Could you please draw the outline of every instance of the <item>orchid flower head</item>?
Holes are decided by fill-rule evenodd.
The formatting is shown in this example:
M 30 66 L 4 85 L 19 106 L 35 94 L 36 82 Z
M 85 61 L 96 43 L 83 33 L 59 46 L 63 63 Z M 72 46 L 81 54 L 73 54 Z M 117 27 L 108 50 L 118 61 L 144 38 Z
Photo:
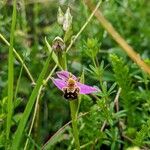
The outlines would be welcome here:
M 91 94 L 91 93 L 100 91 L 99 89 L 88 85 L 83 84 L 78 81 L 77 77 L 70 73 L 71 72 L 65 71 L 58 71 L 60 72 L 56 72 L 58 78 L 52 78 L 53 83 L 54 83 L 57 88 L 64 92 L 64 96 L 65 98 L 70 100 L 77 99 L 78 95 L 81 94 Z
M 58 36 L 56 37 L 55 38 L 52 43 L 52 49 L 56 52 L 60 52 L 64 51 L 65 47 L 65 44 L 62 38 Z

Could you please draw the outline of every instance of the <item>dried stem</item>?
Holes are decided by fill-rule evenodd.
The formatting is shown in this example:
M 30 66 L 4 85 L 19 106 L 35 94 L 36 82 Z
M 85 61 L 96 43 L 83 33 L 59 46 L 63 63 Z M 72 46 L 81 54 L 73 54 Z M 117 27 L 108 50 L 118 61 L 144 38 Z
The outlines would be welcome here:
M 134 51 L 134 50 L 124 39 L 116 30 L 112 25 L 103 15 L 100 10 L 96 10 L 94 16 L 95 14 L 95 16 L 100 23 L 112 37 L 120 46 L 128 55 L 138 66 L 150 75 L 150 66 L 147 65 L 141 58 L 139 54 Z M 95 7 L 91 2 L 90 0 L 84 0 L 86 4 L 91 11 L 94 11 Z
M 116 113 L 119 111 L 119 97 L 121 92 L 121 88 L 119 88 L 115 98 L 114 101 L 114 106 Z M 121 141 L 122 140 L 124 140 L 124 137 L 121 135 L 123 135 L 122 130 L 123 132 L 123 126 L 122 128 L 123 123 L 119 118 L 118 120 L 118 127 Z M 123 146 L 121 142 L 120 147 L 120 149 L 124 148 L 121 146 Z
M 100 130 L 102 132 L 104 129 L 107 123 L 107 121 L 105 120 Z
M 116 110 L 117 113 L 119 110 L 119 96 L 121 92 L 121 88 L 119 88 L 119 89 L 114 100 L 114 103 Z

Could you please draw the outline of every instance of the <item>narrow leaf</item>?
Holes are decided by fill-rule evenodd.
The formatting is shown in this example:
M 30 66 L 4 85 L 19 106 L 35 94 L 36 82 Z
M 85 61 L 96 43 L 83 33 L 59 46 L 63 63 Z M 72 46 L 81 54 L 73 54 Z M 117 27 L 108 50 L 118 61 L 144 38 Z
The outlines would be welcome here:
M 12 22 L 11 28 L 10 41 L 9 53 L 8 64 L 8 96 L 7 111 L 7 118 L 6 133 L 7 143 L 9 139 L 10 130 L 11 126 L 11 122 L 13 110 L 13 90 L 14 74 L 14 66 L 13 62 L 14 64 L 13 48 L 14 39 L 14 35 L 16 20 L 16 0 L 14 0 L 13 7 Z M 6 144 L 7 146 L 9 145 L 7 144 Z
M 49 63 L 51 59 L 52 55 L 52 51 L 51 53 L 48 57 L 44 66 L 42 72 L 41 72 L 36 84 L 36 85 L 33 90 L 29 99 L 26 107 L 21 120 L 20 119 L 19 125 L 15 134 L 14 137 L 12 145 L 12 150 L 17 150 L 18 148 L 23 135 L 23 132 L 25 128 L 27 122 L 32 109 L 37 96 L 39 90 L 41 85 L 42 85 L 43 80 L 48 69 Z

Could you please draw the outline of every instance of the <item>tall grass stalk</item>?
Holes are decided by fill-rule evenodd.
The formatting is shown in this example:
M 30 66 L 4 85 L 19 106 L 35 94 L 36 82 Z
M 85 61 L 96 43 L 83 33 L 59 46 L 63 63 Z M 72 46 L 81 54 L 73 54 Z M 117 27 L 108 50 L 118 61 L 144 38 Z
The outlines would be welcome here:
M 23 132 L 25 128 L 27 122 L 30 114 L 31 114 L 31 111 L 35 102 L 37 96 L 40 88 L 43 82 L 43 80 L 45 76 L 48 69 L 49 63 L 51 59 L 52 55 L 52 51 L 51 53 L 48 57 L 44 66 L 41 73 L 40 74 L 36 84 L 33 90 L 29 99 L 26 107 L 23 114 L 21 119 L 19 123 L 19 125 L 14 136 L 14 138 L 12 144 L 12 150 L 17 150 L 19 146 L 21 140 L 23 136 Z
M 145 63 L 137 52 L 128 44 L 125 40 L 116 30 L 112 25 L 103 15 L 100 10 L 98 10 L 97 9 L 94 14 L 95 16 L 102 26 L 112 37 L 118 44 L 127 54 L 139 67 L 150 75 L 150 66 Z M 96 10 L 95 9 L 94 9 L 95 7 L 91 1 L 92 0 L 84 0 L 88 8 L 92 11 Z
M 13 48 L 13 51 L 16 57 L 23 66 L 30 79 L 32 82 L 32 84 L 35 84 L 35 82 L 28 68 L 21 57 L 17 52 L 16 49 Z M 2 40 L 3 41 L 4 41 L 6 45 L 10 46 L 10 44 L 2 34 L 0 32 L 0 37 Z
M 16 0 L 14 0 L 13 7 L 12 22 L 11 27 L 10 42 L 9 52 L 8 65 L 8 96 L 7 111 L 7 117 L 6 132 L 6 136 L 7 142 L 9 142 L 9 138 L 10 132 L 11 124 L 13 109 L 13 90 L 14 74 L 14 63 L 13 65 L 14 61 L 13 51 L 14 35 L 15 30 L 16 18 Z M 6 147 L 8 147 L 8 145 L 6 142 Z
M 38 107 L 39 101 L 43 87 L 46 83 L 47 85 L 47 83 L 51 77 L 53 73 L 57 67 L 57 65 L 54 66 L 54 67 L 47 78 L 46 79 L 45 81 L 41 86 L 38 93 L 35 106 L 34 112 L 32 120 L 29 131 L 28 136 L 28 138 L 29 136 L 30 137 L 32 129 L 33 129 L 34 122 L 36 117 Z M 26 141 L 25 145 L 24 150 L 27 150 L 27 147 L 29 142 L 29 138 L 28 139 Z

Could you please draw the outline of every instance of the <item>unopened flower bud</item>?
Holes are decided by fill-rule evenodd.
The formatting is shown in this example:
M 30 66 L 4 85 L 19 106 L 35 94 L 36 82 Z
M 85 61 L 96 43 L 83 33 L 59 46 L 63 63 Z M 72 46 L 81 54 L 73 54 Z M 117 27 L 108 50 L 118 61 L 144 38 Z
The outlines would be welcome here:
M 62 38 L 61 38 L 57 36 L 53 41 L 52 45 L 52 49 L 57 52 L 62 52 L 65 48 L 65 44 Z
M 71 28 L 72 22 L 72 16 L 70 12 L 70 9 L 68 8 L 64 16 L 63 25 L 64 32 L 65 31 L 69 30 L 70 26 Z
M 63 25 L 64 18 L 64 14 L 60 7 L 58 9 L 57 18 L 57 22 L 61 25 Z

